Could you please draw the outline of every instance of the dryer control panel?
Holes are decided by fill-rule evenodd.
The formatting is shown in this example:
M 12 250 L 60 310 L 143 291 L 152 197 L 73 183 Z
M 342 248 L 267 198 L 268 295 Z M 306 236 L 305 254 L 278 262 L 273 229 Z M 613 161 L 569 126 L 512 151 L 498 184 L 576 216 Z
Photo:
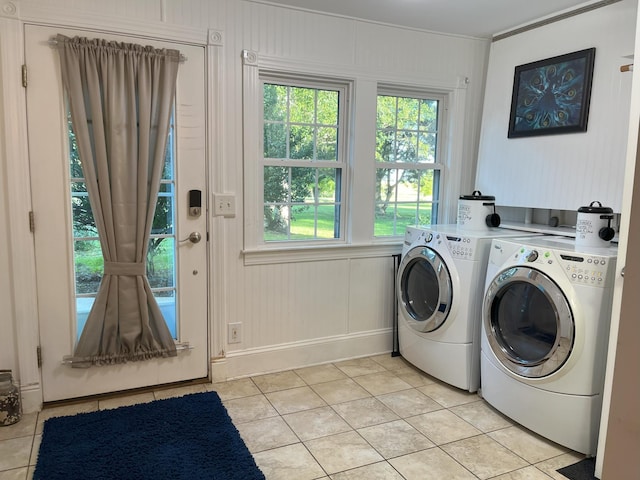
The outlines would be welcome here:
M 596 286 L 605 286 L 609 273 L 610 269 L 615 267 L 615 258 L 611 258 L 587 255 L 579 254 L 560 254 L 560 259 L 569 280 L 574 283 Z
M 561 266 L 567 277 L 572 283 L 577 284 L 603 287 L 607 286 L 607 280 L 614 272 L 616 261 L 616 257 L 601 256 L 581 253 L 551 251 L 543 249 L 535 249 L 521 248 L 518 255 L 521 263 L 553 265 L 555 263 Z

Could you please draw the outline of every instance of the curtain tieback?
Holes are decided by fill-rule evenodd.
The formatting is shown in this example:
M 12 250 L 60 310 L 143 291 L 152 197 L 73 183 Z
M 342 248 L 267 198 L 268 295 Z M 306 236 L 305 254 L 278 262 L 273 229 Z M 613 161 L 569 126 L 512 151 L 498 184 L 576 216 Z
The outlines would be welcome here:
M 104 275 L 125 276 L 142 276 L 146 275 L 146 267 L 144 262 L 139 263 L 131 262 L 110 262 L 104 261 Z

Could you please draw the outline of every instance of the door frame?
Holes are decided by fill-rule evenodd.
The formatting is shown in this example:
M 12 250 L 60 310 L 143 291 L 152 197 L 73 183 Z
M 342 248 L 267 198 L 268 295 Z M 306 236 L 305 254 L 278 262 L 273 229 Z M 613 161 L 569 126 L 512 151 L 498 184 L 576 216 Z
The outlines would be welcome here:
M 608 473 L 617 472 L 623 466 L 622 474 L 636 471 L 640 461 L 636 455 L 633 462 L 615 463 L 628 452 L 636 453 L 640 444 L 637 434 L 637 424 L 630 426 L 623 423 L 631 408 L 637 403 L 639 392 L 636 372 L 628 368 L 617 369 L 617 362 L 634 361 L 637 357 L 638 327 L 632 327 L 636 317 L 628 311 L 628 303 L 635 294 L 634 288 L 639 282 L 637 274 L 640 269 L 640 259 L 634 249 L 628 247 L 636 245 L 631 240 L 637 240 L 640 229 L 640 222 L 636 216 L 640 202 L 640 77 L 636 72 L 632 79 L 632 85 L 630 113 L 619 235 L 619 247 L 614 290 L 610 333 L 604 386 L 603 403 L 595 465 L 595 477 L 601 478 Z M 636 14 L 635 54 L 640 55 L 640 7 Z M 625 336 L 623 342 L 629 342 L 633 347 L 627 345 L 617 346 L 622 332 Z M 630 273 L 625 280 L 623 273 L 627 265 Z M 612 406 L 618 407 L 616 420 Z M 636 386 L 632 389 L 627 389 L 625 384 Z M 625 448 L 616 451 L 621 445 Z
M 27 89 L 27 115 L 34 115 L 28 121 L 32 186 L 32 201 L 38 225 L 34 235 L 36 250 L 37 296 L 39 302 L 42 361 L 41 373 L 44 401 L 48 402 L 204 378 L 209 377 L 208 312 L 208 274 L 202 267 L 208 263 L 207 241 L 195 245 L 182 241 L 193 230 L 204 233 L 208 230 L 207 201 L 203 206 L 203 213 L 195 216 L 187 214 L 187 189 L 207 191 L 205 118 L 204 47 L 173 42 L 145 40 L 93 31 L 25 24 L 25 56 L 33 78 Z M 175 214 L 173 234 L 175 241 L 175 303 L 180 321 L 177 326 L 178 350 L 186 340 L 190 351 L 179 351 L 175 358 L 160 358 L 87 369 L 72 368 L 61 364 L 63 358 L 72 355 L 78 336 L 76 331 L 79 303 L 74 291 L 74 239 L 70 227 L 69 158 L 67 132 L 64 110 L 65 94 L 60 76 L 57 51 L 47 43 L 59 33 L 69 36 L 96 37 L 131 43 L 152 44 L 157 47 L 178 49 L 188 58 L 180 67 L 177 81 L 174 132 L 176 151 L 175 175 L 172 179 L 176 189 L 172 204 Z

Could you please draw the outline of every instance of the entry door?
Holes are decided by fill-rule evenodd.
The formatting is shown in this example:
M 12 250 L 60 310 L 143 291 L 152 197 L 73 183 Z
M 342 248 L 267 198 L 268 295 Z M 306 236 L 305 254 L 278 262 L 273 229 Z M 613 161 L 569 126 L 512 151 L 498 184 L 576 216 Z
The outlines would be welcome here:
M 189 213 L 189 190 L 200 191 L 202 201 L 206 200 L 205 137 L 205 48 L 93 32 L 26 25 L 25 30 L 25 53 L 28 72 L 27 101 L 30 166 L 31 172 L 37 283 L 34 299 L 38 304 L 42 365 L 42 381 L 44 401 L 53 401 L 208 377 L 207 266 L 207 216 L 204 204 L 200 216 Z M 179 50 L 187 58 L 179 67 L 175 107 L 168 144 L 167 159 L 158 201 L 157 220 L 154 224 L 147 270 L 151 286 L 179 348 L 177 357 L 166 358 L 87 368 L 74 368 L 63 360 L 72 355 L 101 277 L 102 259 L 97 235 L 91 225 L 82 179 L 78 174 L 77 161 L 73 154 L 57 52 L 48 41 L 58 33 L 71 37 L 101 38 Z

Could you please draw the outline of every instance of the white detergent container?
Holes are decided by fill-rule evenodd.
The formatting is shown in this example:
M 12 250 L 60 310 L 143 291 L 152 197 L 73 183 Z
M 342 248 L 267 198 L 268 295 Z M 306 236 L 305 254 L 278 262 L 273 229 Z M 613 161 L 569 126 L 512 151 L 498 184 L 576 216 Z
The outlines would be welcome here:
M 462 195 L 459 197 L 457 222 L 460 229 L 480 231 L 485 231 L 492 227 L 498 227 L 500 224 L 500 217 L 495 211 L 495 196 L 482 195 L 482 193 L 476 190 L 470 195 Z
M 599 201 L 592 201 L 589 206 L 583 206 L 578 209 L 576 228 L 576 238 L 575 243 L 576 247 L 606 247 L 610 246 L 610 241 L 615 237 L 615 231 L 611 226 L 611 222 L 614 217 L 612 208 L 607 207 L 603 207 Z

